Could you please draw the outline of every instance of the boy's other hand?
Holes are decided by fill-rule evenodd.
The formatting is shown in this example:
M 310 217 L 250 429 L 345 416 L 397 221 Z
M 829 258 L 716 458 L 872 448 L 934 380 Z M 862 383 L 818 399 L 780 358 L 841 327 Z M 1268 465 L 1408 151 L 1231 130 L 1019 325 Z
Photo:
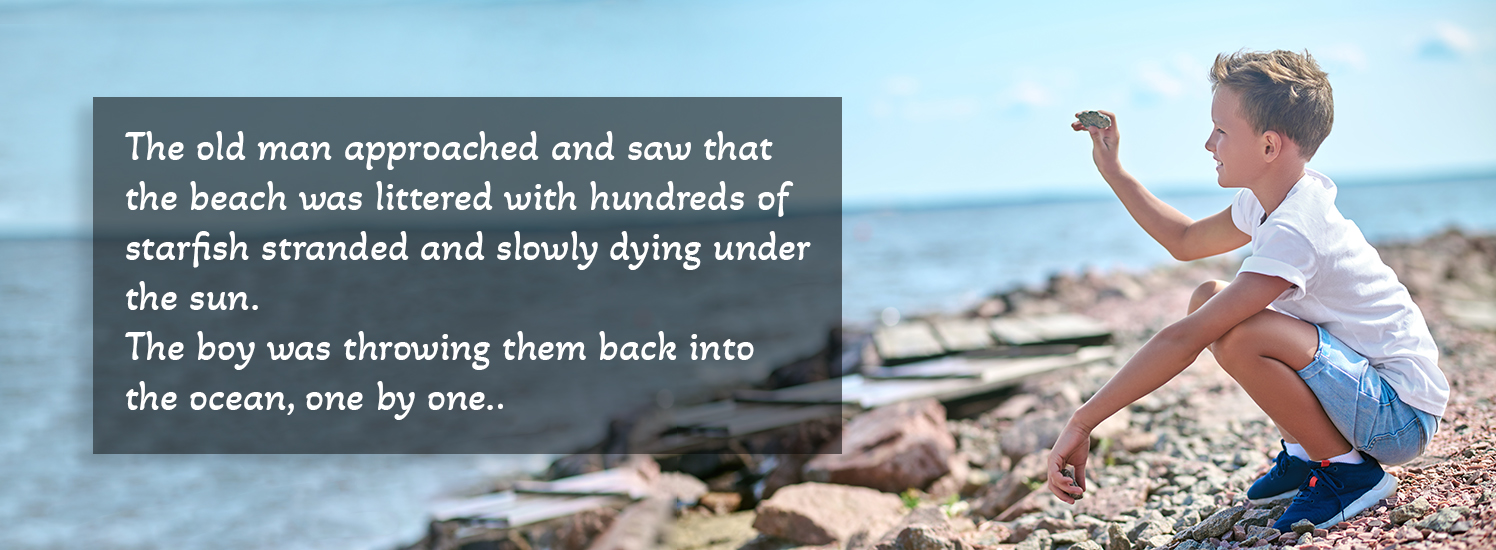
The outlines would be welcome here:
M 1109 111 L 1097 110 L 1112 120 L 1111 126 L 1105 129 L 1082 124 L 1078 119 L 1070 124 L 1074 131 L 1088 131 L 1093 143 L 1093 160 L 1100 171 L 1107 173 L 1115 172 L 1120 169 L 1117 152 L 1119 141 L 1119 128 L 1117 115 Z
M 1085 466 L 1089 453 L 1090 436 L 1089 431 L 1071 424 L 1065 427 L 1055 444 L 1048 461 L 1048 487 L 1059 499 L 1069 504 L 1074 504 L 1076 499 L 1085 492 Z M 1073 466 L 1074 470 L 1073 478 L 1063 472 L 1066 466 Z

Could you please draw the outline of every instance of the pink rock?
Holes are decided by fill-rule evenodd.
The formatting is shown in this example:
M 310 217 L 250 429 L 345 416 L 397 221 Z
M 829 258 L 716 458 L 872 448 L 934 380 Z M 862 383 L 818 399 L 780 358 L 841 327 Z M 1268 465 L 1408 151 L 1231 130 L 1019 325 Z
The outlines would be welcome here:
M 758 504 L 753 528 L 762 533 L 802 544 L 821 545 L 846 542 L 853 536 L 862 533 L 874 538 L 886 531 L 904 517 L 905 509 L 899 497 L 867 488 L 815 483 L 803 483 L 782 488 L 774 496 Z
M 1406 525 L 1392 532 L 1394 539 L 1398 542 L 1406 542 L 1423 540 L 1424 536 L 1418 529 Z
M 946 427 L 944 407 L 934 398 L 895 404 L 872 410 L 854 418 L 845 426 L 838 454 L 822 454 L 809 461 L 804 468 L 805 480 L 859 486 L 897 493 L 910 488 L 923 488 L 950 471 L 950 459 L 955 450 L 955 440 Z

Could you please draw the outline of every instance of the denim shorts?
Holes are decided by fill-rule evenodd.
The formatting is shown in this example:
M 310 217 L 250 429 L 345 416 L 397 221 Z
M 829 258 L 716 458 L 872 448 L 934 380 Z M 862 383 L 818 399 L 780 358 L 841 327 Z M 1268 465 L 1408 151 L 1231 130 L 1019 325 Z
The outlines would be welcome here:
M 1407 462 L 1421 454 L 1436 430 L 1439 418 L 1404 403 L 1368 360 L 1322 328 L 1317 327 L 1320 341 L 1314 360 L 1298 373 L 1318 398 L 1327 414 L 1340 433 L 1355 447 L 1383 464 L 1399 464 Z

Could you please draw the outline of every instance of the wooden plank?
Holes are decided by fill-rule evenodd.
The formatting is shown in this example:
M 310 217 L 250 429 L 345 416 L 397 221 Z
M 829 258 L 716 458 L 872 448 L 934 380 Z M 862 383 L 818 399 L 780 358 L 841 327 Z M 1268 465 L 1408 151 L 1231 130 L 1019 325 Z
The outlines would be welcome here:
M 916 320 L 910 320 L 891 327 L 882 327 L 874 333 L 874 342 L 880 357 L 886 362 L 896 362 L 943 355 L 945 350 L 927 322 Z
M 539 481 L 527 480 L 517 481 L 514 486 L 514 491 L 521 494 L 588 495 L 623 496 L 634 498 L 642 498 L 647 494 L 648 484 L 634 468 L 616 468 L 602 471 L 589 473 L 553 481 Z
M 1067 343 L 1081 345 L 1097 345 L 1106 343 L 1110 338 L 1111 332 L 1104 324 L 1091 318 L 1075 314 L 1057 314 L 1051 315 L 1024 317 L 1003 317 L 992 319 L 989 324 L 998 341 L 1011 345 L 1029 345 L 1045 343 Z
M 989 324 L 992 331 L 1000 342 L 1010 345 L 1018 346 L 1042 343 L 1044 339 L 1026 318 L 999 317 L 990 320 Z
M 945 371 L 943 376 L 882 377 L 855 375 L 778 390 L 750 394 L 736 393 L 734 398 L 741 402 L 818 404 L 838 401 L 866 408 L 872 408 L 906 400 L 933 397 L 946 401 L 988 392 L 1015 384 L 1028 376 L 1059 369 L 1083 365 L 1112 358 L 1116 353 L 1115 347 L 1084 347 L 1072 355 L 1026 358 L 946 358 L 896 367 L 883 367 L 868 371 L 873 373 L 898 372 L 892 369 L 912 369 L 901 372 L 920 373 L 920 368 L 936 372 Z
M 1102 342 L 1110 338 L 1111 331 L 1102 322 L 1077 314 L 1059 314 L 1033 317 L 1028 320 L 1035 326 L 1043 339 L 1048 342 L 1065 342 L 1078 343 L 1095 341 Z
M 931 319 L 930 324 L 947 352 L 958 352 L 982 349 L 992 347 L 995 343 L 991 333 L 989 324 L 986 319 L 953 318 Z
M 1004 359 L 964 359 L 982 370 L 977 380 L 966 378 L 865 380 L 849 391 L 844 387 L 844 399 L 866 408 L 874 408 L 898 402 L 929 397 L 947 401 L 984 393 L 1011 386 L 1030 376 L 1063 368 L 1079 366 L 1112 358 L 1116 352 L 1112 347 L 1083 348 L 1073 356 L 1048 357 L 1018 360 Z
M 432 518 L 436 521 L 446 521 L 460 519 L 480 519 L 494 521 L 501 527 L 517 527 L 607 506 L 622 506 L 631 501 L 628 497 L 606 496 L 570 496 L 521 494 L 514 491 L 503 492 L 439 504 L 433 509 Z

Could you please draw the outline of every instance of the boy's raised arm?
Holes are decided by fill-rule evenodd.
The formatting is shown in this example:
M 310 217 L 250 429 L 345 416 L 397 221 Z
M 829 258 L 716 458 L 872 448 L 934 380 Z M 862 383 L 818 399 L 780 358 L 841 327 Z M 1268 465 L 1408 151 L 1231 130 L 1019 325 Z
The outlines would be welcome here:
M 1121 167 L 1118 155 L 1120 135 L 1116 115 L 1108 111 L 1099 111 L 1112 119 L 1112 125 L 1106 129 L 1083 125 L 1078 120 L 1070 125 L 1075 131 L 1088 131 L 1093 143 L 1093 159 L 1100 173 L 1138 224 L 1177 259 L 1186 261 L 1212 256 L 1230 251 L 1249 243 L 1250 237 L 1239 230 L 1232 221 L 1229 207 L 1221 212 L 1197 221 L 1190 218 L 1156 197 Z
M 1055 444 L 1048 461 L 1048 486 L 1062 501 L 1074 504 L 1074 496 L 1084 492 L 1084 471 L 1089 452 L 1090 432 L 1103 420 L 1163 385 L 1187 367 L 1206 346 L 1249 317 L 1263 310 L 1293 284 L 1281 278 L 1247 271 L 1190 315 L 1160 331 L 1147 341 L 1107 383 L 1072 416 Z M 1061 472 L 1067 464 L 1075 467 L 1074 488 L 1070 484 L 1072 480 Z

